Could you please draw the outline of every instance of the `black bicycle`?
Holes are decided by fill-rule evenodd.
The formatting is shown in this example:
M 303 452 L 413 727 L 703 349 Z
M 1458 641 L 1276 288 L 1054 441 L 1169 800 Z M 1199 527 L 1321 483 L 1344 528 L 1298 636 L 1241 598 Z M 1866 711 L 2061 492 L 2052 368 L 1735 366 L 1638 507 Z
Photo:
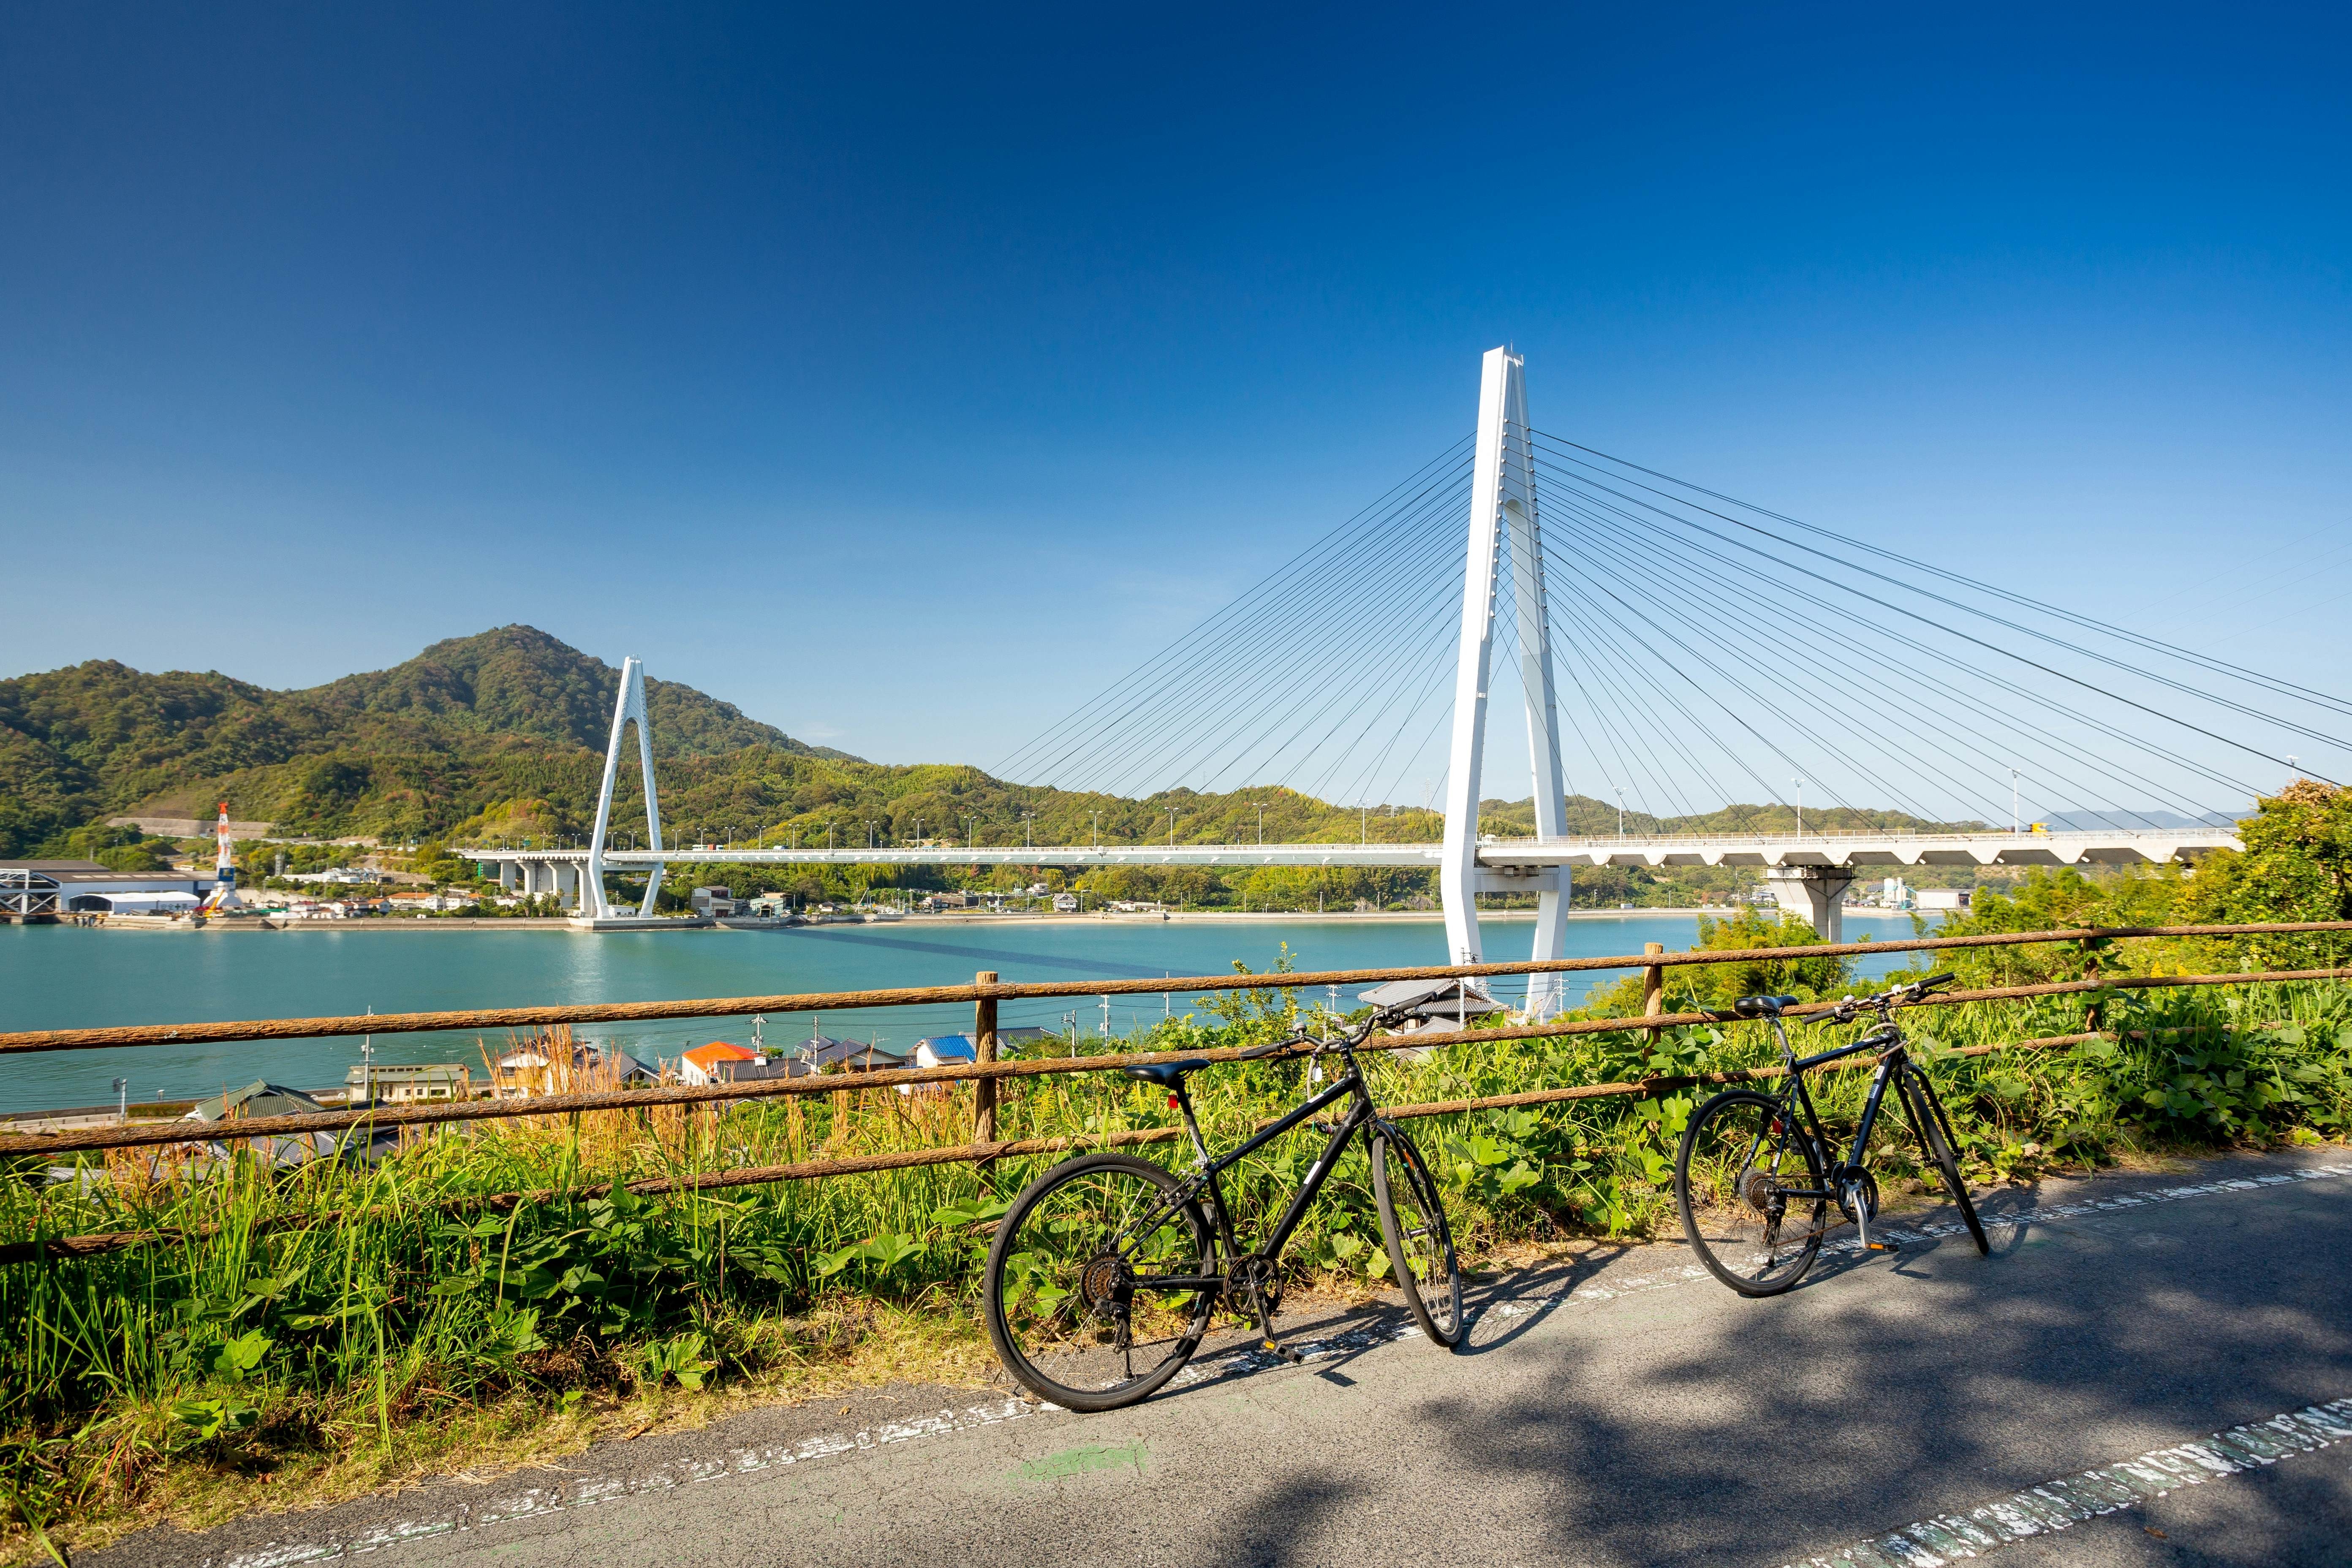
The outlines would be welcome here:
M 999 1225 L 988 1258 L 984 1298 L 991 1338 L 1003 1362 L 1022 1384 L 1053 1405 L 1087 1413 L 1117 1408 L 1147 1397 L 1174 1377 L 1196 1351 L 1221 1300 L 1255 1319 L 1263 1348 L 1297 1362 L 1274 1335 L 1282 1249 L 1352 1137 L 1366 1139 L 1375 1203 L 1392 1272 L 1418 1326 L 1433 1342 L 1451 1348 L 1462 1338 L 1465 1320 L 1459 1273 L 1437 1185 L 1410 1137 L 1378 1113 L 1354 1051 L 1388 1016 L 1377 1014 L 1355 1030 L 1327 1043 L 1299 1035 L 1242 1053 L 1244 1060 L 1288 1054 L 1317 1059 L 1336 1054 L 1344 1065 L 1329 1085 L 1232 1152 L 1213 1158 L 1202 1138 L 1184 1079 L 1211 1063 L 1196 1058 L 1126 1068 L 1127 1075 L 1165 1088 L 1198 1156 L 1190 1173 L 1181 1175 L 1134 1156 L 1102 1152 L 1067 1159 L 1020 1193 Z M 1282 1215 L 1255 1250 L 1242 1251 L 1219 1183 L 1220 1173 L 1265 1145 L 1343 1101 L 1347 1111 L 1334 1123 L 1312 1122 L 1328 1140 Z
M 1694 1113 L 1685 1131 L 1675 1165 L 1675 1188 L 1685 1235 L 1708 1270 L 1732 1289 L 1755 1298 L 1784 1292 L 1801 1279 L 1821 1250 L 1832 1205 L 1856 1227 L 1862 1247 L 1874 1251 L 1896 1251 L 1895 1242 L 1869 1234 L 1879 1207 L 1878 1184 L 1863 1161 L 1872 1130 L 1890 1084 L 1982 1255 L 1990 1246 L 1958 1169 L 1950 1123 L 1925 1073 L 1912 1061 L 1894 1013 L 1956 978 L 1947 972 L 1860 1000 L 1849 997 L 1818 1021 L 1841 1024 L 1874 1010 L 1880 1023 L 1861 1039 L 1801 1059 L 1790 1047 L 1781 1013 L 1799 1000 L 1791 996 L 1749 996 L 1734 1004 L 1738 1016 L 1769 1019 L 1784 1062 L 1785 1086 L 1777 1095 L 1739 1089 L 1716 1095 Z M 1802 1080 L 1806 1070 L 1868 1050 L 1879 1055 L 1850 1154 L 1838 1162 Z

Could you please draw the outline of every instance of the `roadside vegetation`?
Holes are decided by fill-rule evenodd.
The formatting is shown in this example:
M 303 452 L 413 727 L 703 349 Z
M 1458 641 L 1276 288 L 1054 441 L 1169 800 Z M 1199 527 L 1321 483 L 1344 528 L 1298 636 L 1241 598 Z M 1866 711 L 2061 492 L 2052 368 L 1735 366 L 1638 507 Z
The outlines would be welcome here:
M 971 1091 L 926 1098 L 853 1088 L 759 1104 L 510 1121 L 419 1138 L 372 1168 L 328 1162 L 276 1173 L 248 1159 L 206 1172 L 142 1152 L 118 1152 L 57 1183 L 45 1162 L 23 1162 L 0 1184 L 0 1242 L 126 1229 L 163 1233 L 152 1244 L 89 1258 L 0 1266 L 0 1547 L 21 1558 L 169 1516 L 197 1523 L 243 1508 L 312 1502 L 453 1465 L 513 1462 L 673 1419 L 707 1419 L 740 1398 L 802 1396 L 891 1378 L 981 1382 L 995 1375 L 978 1321 L 979 1263 L 1003 1204 L 1054 1157 L 936 1167 L 679 1195 L 633 1196 L 615 1181 L 967 1142 Z M 2324 981 L 2095 993 L 1915 1011 L 1906 1017 L 1954 1116 L 1970 1180 L 1989 1185 L 2228 1148 L 2315 1144 L 2352 1133 L 2352 985 Z M 1467 1260 L 1494 1268 L 1551 1247 L 1671 1233 L 1673 1150 L 1703 1088 L 1413 1121 L 1439 1173 Z M 2343 918 L 2347 796 L 2301 784 L 2246 826 L 2247 854 L 2215 858 L 2195 875 L 2034 873 L 1947 930 L 1994 931 L 2189 920 Z M 1378 1098 L 1396 1106 L 1769 1064 L 1760 1027 L 1729 1025 L 1453 1045 L 1418 1060 L 1370 1054 Z M 2224 942 L 2136 940 L 1944 952 L 1905 973 L 1955 967 L 1969 984 L 2344 964 L 2350 943 L 2336 936 Z M 1854 984 L 1804 926 L 1749 912 L 1703 928 L 1703 946 L 1784 952 L 1762 963 L 1668 969 L 1669 1011 L 1762 990 L 1833 997 Z M 1289 1289 L 1364 1298 L 1382 1287 L 1386 1266 L 1360 1152 L 1349 1154 L 1294 1244 Z M 1091 1134 L 1170 1125 L 1164 1100 L 1116 1075 L 1008 1079 L 1000 1137 Z M 1236 992 L 1137 1036 L 1084 1048 L 1185 1049 L 1254 1044 L 1320 1019 L 1295 992 Z M 1222 1066 L 1194 1080 L 1211 1137 L 1226 1143 L 1297 1100 L 1301 1064 Z M 1244 1226 L 1261 1226 L 1314 1152 L 1293 1137 L 1245 1165 L 1228 1194 Z M 1877 1159 L 1894 1202 L 1929 1200 L 1916 1152 L 1892 1118 Z M 2068 1048 L 1959 1057 L 1959 1048 L 2099 1029 L 2112 1037 Z M 1850 1126 L 1866 1079 L 1854 1071 L 1820 1080 L 1824 1115 Z M 1591 1016 L 1639 1013 L 1639 975 L 1592 998 Z M 514 1191 L 572 1194 L 509 1205 Z

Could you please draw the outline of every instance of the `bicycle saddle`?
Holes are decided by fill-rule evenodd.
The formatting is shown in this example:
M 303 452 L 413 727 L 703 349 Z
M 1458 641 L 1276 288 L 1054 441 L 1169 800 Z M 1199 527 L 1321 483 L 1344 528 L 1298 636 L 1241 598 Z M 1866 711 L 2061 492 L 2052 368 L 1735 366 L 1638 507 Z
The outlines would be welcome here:
M 1129 1066 L 1120 1069 L 1126 1076 L 1157 1084 L 1165 1089 L 1173 1089 L 1183 1075 L 1213 1065 L 1207 1060 L 1201 1058 L 1187 1058 L 1172 1062 Z
M 1793 995 L 1752 995 L 1738 999 L 1733 1005 L 1733 1010 L 1738 1016 L 1749 1018 L 1776 1016 L 1786 1008 L 1798 1005 L 1801 999 Z

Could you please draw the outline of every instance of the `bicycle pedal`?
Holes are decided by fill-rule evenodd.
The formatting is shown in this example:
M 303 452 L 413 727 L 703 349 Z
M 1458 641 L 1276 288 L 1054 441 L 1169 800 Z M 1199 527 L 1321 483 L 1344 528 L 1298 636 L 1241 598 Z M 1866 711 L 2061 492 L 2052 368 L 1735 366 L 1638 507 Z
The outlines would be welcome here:
M 1893 1253 L 1900 1251 L 1900 1243 L 1892 1240 L 1874 1239 L 1866 1243 L 1866 1249 L 1870 1251 Z
M 1283 1346 L 1272 1339 L 1265 1339 L 1261 1342 L 1261 1349 L 1280 1358 L 1291 1364 L 1300 1364 L 1304 1360 L 1302 1352 Z

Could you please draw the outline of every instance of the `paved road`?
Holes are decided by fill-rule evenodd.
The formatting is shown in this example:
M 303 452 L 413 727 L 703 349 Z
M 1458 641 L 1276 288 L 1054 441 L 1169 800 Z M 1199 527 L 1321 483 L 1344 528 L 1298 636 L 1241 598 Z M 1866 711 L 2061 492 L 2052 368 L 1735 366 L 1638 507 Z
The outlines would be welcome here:
M 1934 1563 L 1968 1549 L 2016 1565 L 2352 1563 L 2352 1157 L 2323 1152 L 2218 1162 L 2168 1177 L 2117 1177 L 1989 1195 L 1995 1256 L 1931 1235 L 1897 1259 L 1843 1258 L 1778 1301 L 1748 1302 L 1699 1276 L 1680 1246 L 1619 1248 L 1486 1288 L 1466 1353 L 1444 1355 L 1381 1313 L 1289 1324 L 1307 1365 L 1268 1365 L 1238 1346 L 1195 1364 L 1202 1375 L 1137 1409 L 1093 1417 L 1039 1408 L 990 1391 L 927 1389 L 749 1414 L 703 1433 L 604 1445 L 562 1468 L 228 1526 L 199 1537 L 155 1531 L 80 1563 L 108 1568 L 270 1568 L 370 1551 L 383 1568 L 499 1563 L 529 1568 L 630 1568 L 636 1564 L 1232 1564 Z M 2339 1409 L 2191 1449 L 2178 1446 L 2338 1400 Z M 1942 1228 L 1933 1211 L 1905 1218 L 1915 1234 Z

